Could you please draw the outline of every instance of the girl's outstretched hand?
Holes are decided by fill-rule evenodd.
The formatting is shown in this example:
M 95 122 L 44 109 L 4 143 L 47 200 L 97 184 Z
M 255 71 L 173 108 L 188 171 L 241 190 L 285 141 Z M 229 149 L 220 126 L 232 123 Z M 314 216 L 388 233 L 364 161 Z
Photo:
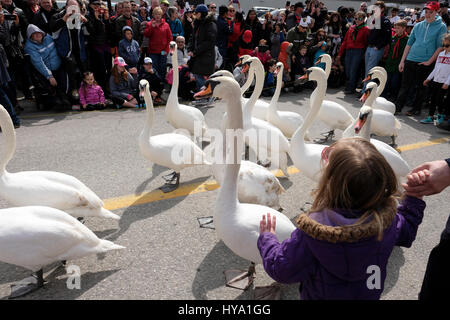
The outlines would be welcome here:
M 260 222 L 260 234 L 264 233 L 265 232 L 269 232 L 275 234 L 276 222 L 276 216 L 273 216 L 272 220 L 270 214 L 271 213 L 267 213 L 267 221 L 266 219 L 266 215 L 264 215 L 263 214 L 262 219 Z

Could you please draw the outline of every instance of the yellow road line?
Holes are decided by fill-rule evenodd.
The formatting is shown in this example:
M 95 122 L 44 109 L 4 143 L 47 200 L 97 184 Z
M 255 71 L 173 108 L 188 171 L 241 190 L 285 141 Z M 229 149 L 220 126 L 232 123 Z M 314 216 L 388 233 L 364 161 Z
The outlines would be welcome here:
M 216 180 L 210 180 L 202 183 L 200 182 L 188 184 L 181 184 L 179 188 L 172 192 L 168 193 L 163 193 L 161 190 L 157 189 L 139 196 L 132 194 L 103 200 L 105 205 L 105 208 L 109 210 L 117 210 L 126 207 L 148 203 L 185 196 L 192 194 L 216 190 L 219 186 Z M 450 138 L 445 137 L 438 139 L 400 146 L 396 150 L 403 151 L 407 151 L 444 143 L 450 142 Z M 291 165 L 288 169 L 288 173 L 292 176 L 300 171 L 295 167 Z M 272 172 L 278 177 L 284 176 L 280 169 Z

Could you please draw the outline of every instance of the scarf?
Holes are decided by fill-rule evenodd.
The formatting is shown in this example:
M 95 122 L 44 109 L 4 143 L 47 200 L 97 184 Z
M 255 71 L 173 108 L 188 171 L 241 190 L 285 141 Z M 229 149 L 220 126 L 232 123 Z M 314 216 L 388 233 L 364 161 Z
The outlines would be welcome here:
M 401 36 L 396 36 L 395 34 L 393 39 L 397 39 L 396 44 L 395 44 L 393 49 L 392 58 L 394 59 L 398 58 L 399 50 L 400 39 L 405 38 L 407 35 L 406 30 Z
M 352 39 L 352 40 L 356 40 L 357 35 L 360 29 L 366 26 L 366 23 L 362 23 L 361 25 L 357 26 L 355 24 L 355 27 L 351 35 Z

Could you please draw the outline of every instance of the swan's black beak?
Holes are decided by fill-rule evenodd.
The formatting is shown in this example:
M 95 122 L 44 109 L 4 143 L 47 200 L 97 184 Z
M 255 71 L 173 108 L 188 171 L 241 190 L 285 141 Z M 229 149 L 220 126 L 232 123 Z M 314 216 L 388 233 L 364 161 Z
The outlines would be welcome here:
M 355 132 L 355 134 L 358 134 L 364 125 L 367 119 L 368 115 L 368 113 L 364 113 L 366 114 L 360 114 L 358 119 L 356 123 L 354 128 Z

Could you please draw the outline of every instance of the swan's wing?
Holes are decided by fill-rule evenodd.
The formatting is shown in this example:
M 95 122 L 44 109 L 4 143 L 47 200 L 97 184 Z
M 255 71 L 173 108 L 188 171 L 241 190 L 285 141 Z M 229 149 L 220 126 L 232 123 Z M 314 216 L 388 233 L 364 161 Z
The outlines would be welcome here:
M 392 168 L 397 175 L 403 177 L 407 175 L 411 170 L 408 164 L 401 156 L 397 151 L 387 144 L 381 141 L 374 139 L 369 140 L 385 158 Z

